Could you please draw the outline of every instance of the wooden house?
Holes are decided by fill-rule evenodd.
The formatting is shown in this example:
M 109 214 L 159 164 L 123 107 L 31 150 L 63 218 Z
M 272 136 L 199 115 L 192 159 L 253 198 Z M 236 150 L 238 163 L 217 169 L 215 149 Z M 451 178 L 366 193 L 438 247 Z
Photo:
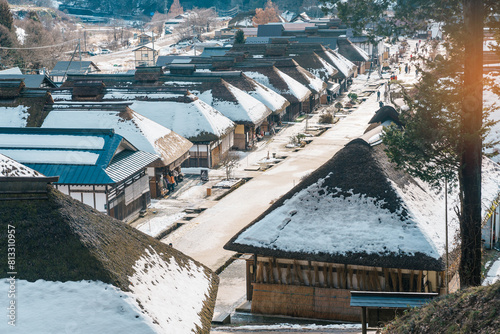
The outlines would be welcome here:
M 219 164 L 220 160 L 227 155 L 229 151 L 234 145 L 234 130 L 236 125 L 229 119 L 212 107 L 185 90 L 174 90 L 170 88 L 146 87 L 142 89 L 132 89 L 122 88 L 108 89 L 102 100 L 104 102 L 132 102 L 130 109 L 152 121 L 176 133 L 190 141 L 194 144 L 189 150 L 189 158 L 182 163 L 182 167 L 206 167 L 211 168 Z
M 344 37 L 343 38 L 339 37 L 337 40 L 338 53 L 340 54 L 353 63 L 357 66 L 358 74 L 363 74 L 367 68 L 368 70 L 371 63 L 369 55 L 362 49 L 355 45 L 348 39 Z
M 257 136 L 268 129 L 260 128 L 272 112 L 266 105 L 246 92 L 232 85 L 224 80 L 224 73 L 220 72 L 195 72 L 195 65 L 188 65 L 172 65 L 169 72 L 165 73 L 161 78 L 162 84 L 164 87 L 185 89 L 196 95 L 200 99 L 220 112 L 236 124 L 234 139 L 234 148 L 242 150 L 247 150 L 252 148 L 257 140 Z
M 309 103 L 304 103 L 304 112 L 309 113 L 313 111 L 315 107 L 322 103 L 326 103 L 327 85 L 324 81 L 301 66 L 294 60 L 291 58 L 280 57 L 274 58 L 270 57 L 265 59 L 274 62 L 274 66 L 284 73 L 288 75 L 292 78 L 306 87 L 311 91 L 311 95 L 309 97 Z
M 129 220 L 135 218 L 141 210 L 145 210 L 150 201 L 149 179 L 146 168 L 160 160 L 158 156 L 144 151 L 140 151 L 121 136 L 116 134 L 113 130 L 81 129 L 16 128 L 0 128 L 0 152 L 48 177 L 59 177 L 58 181 L 53 184 L 59 190 L 99 211 L 121 220 Z
M 251 302 L 252 312 L 347 321 L 359 321 L 361 313 L 359 309 L 349 307 L 350 291 L 444 292 L 444 265 L 441 259 L 443 254 L 444 226 L 431 213 L 434 207 L 428 207 L 425 213 L 419 214 L 415 211 L 419 203 L 411 203 L 410 196 L 417 196 L 418 200 L 430 198 L 420 183 L 397 170 L 390 164 L 381 146 L 372 147 L 360 138 L 351 142 L 326 163 L 279 200 L 226 244 L 226 249 L 248 254 L 247 265 L 247 297 Z M 387 314 L 381 310 L 369 314 L 370 324 L 386 318 Z M 425 218 L 426 212 L 432 215 Z
M 16 252 L 16 306 L 24 320 L 16 322 L 16 329 L 28 333 L 64 333 L 71 327 L 87 333 L 107 333 L 115 331 L 142 333 L 209 333 L 218 286 L 218 278 L 210 269 L 171 247 L 114 218 L 107 216 L 45 184 L 45 198 L 29 199 L 0 200 L 0 211 L 2 215 L 0 226 L 5 232 L 0 235 L 0 241 L 7 245 L 7 230 L 15 230 Z M 9 278 L 8 260 L 0 265 L 2 280 Z M 5 294 L 0 299 L 6 306 L 11 299 Z M 27 183 L 39 177 L 29 177 Z M 71 321 L 60 321 L 67 316 Z
M 350 307 L 351 291 L 445 293 L 445 216 L 444 193 L 437 194 L 428 184 L 397 169 L 389 161 L 382 145 L 371 145 L 361 138 L 349 143 L 325 164 L 307 177 L 229 241 L 223 248 L 246 254 L 247 299 L 251 301 L 252 313 L 274 314 L 345 321 L 359 321 L 362 311 L 357 307 Z M 485 175 L 491 175 L 483 184 L 484 197 L 500 191 L 500 167 L 488 167 Z M 395 312 L 376 308 L 368 311 L 368 321 L 372 326 L 394 317 Z M 448 223 L 451 236 L 458 230 L 458 221 L 452 219 Z M 451 203 L 448 209 L 451 217 L 453 208 Z
M 190 157 L 181 166 L 186 167 L 206 167 L 211 168 L 219 164 L 220 159 L 222 159 L 234 145 L 234 123 L 215 109 L 197 98 L 194 94 L 187 92 L 187 88 L 171 88 L 162 86 L 162 75 L 155 70 L 154 76 L 149 76 L 150 81 L 143 81 L 143 77 L 136 74 L 71 76 L 67 85 L 68 89 L 60 94 L 54 94 L 56 101 L 71 101 L 71 82 L 84 81 L 96 81 L 103 82 L 107 88 L 102 95 L 95 97 L 95 101 L 116 103 L 132 102 L 130 108 L 139 114 L 171 130 L 192 142 L 194 146 L 190 148 Z M 167 119 L 160 114 L 164 111 L 166 116 L 170 111 L 175 118 Z M 193 116 L 194 122 L 189 119 L 189 115 Z M 154 115 L 155 119 L 151 119 L 150 115 Z M 140 70 L 150 69 L 145 67 Z M 147 108 L 152 105 L 152 109 Z
M 156 35 L 154 32 L 144 32 L 140 34 L 136 37 L 139 39 L 139 45 L 144 45 L 153 42 Z
M 151 46 L 147 45 L 143 45 L 133 50 L 134 54 L 135 62 L 135 67 L 148 66 L 155 66 L 156 64 L 156 60 L 158 55 L 158 51 L 156 50 Z
M 161 183 L 161 177 L 165 172 L 176 170 L 181 173 L 181 166 L 189 157 L 190 150 L 194 145 L 185 138 L 171 130 L 139 114 L 130 108 L 131 102 L 123 103 L 95 102 L 91 104 L 84 104 L 60 102 L 49 106 L 48 114 L 43 123 L 41 128 L 83 129 L 88 128 L 99 129 L 112 129 L 138 149 L 158 156 L 159 160 L 147 167 L 151 197 L 156 198 L 165 195 Z M 54 95 L 57 100 L 57 94 Z
M 334 76 L 339 72 L 335 67 L 318 56 L 314 51 L 316 49 L 324 50 L 320 43 L 313 45 L 302 43 L 289 43 L 287 39 L 279 40 L 273 39 L 269 41 L 282 47 L 278 51 L 275 47 L 273 52 L 268 51 L 270 44 L 254 44 L 234 45 L 231 51 L 228 55 L 233 54 L 244 53 L 247 57 L 256 60 L 279 59 L 279 57 L 292 58 L 301 67 L 326 83 L 329 95 L 333 96 L 339 93 L 340 85 L 336 84 Z M 324 94 L 320 94 L 320 101 L 323 105 L 327 103 L 327 96 Z M 270 53 L 276 54 L 271 57 Z

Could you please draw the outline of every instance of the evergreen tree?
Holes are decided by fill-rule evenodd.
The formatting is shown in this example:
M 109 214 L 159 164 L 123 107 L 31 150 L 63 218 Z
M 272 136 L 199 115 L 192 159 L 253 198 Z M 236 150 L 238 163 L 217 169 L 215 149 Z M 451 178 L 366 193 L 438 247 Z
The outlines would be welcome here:
M 406 123 L 403 133 L 393 129 L 388 131 L 384 139 L 391 159 L 412 174 L 418 176 L 436 186 L 444 179 L 452 180 L 455 175 L 459 188 L 460 205 L 458 216 L 460 223 L 461 251 L 461 260 L 459 268 L 461 287 L 481 285 L 481 179 L 482 141 L 485 131 L 482 106 L 483 75 L 482 60 L 483 25 L 491 12 L 499 11 L 498 1 L 488 0 L 452 0 L 443 2 L 431 0 L 400 0 L 394 8 L 396 15 L 394 21 L 383 17 L 384 11 L 388 8 L 389 2 L 385 0 L 354 0 L 347 2 L 336 0 L 323 0 L 336 5 L 341 19 L 359 30 L 370 24 L 371 35 L 382 34 L 393 38 L 405 31 L 411 33 L 426 26 L 429 19 L 445 23 L 444 27 L 447 37 L 448 61 L 444 60 L 437 63 L 431 74 L 424 74 L 423 79 L 417 86 L 416 96 L 408 99 L 410 109 L 404 116 Z
M 243 30 L 239 29 L 238 29 L 235 34 L 235 39 L 234 43 L 237 44 L 244 44 L 245 42 L 245 38 Z
M 6 0 L 0 0 L 0 25 L 1 25 L 5 26 L 8 30 L 12 30 L 13 22 L 13 18 L 8 4 Z

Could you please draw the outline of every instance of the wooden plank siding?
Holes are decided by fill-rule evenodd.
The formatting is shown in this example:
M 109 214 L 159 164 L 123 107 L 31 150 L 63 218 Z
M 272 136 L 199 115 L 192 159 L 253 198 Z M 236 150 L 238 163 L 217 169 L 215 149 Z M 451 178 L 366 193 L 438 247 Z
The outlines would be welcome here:
M 247 299 L 252 301 L 251 308 L 252 313 L 281 315 L 345 321 L 359 321 L 361 314 L 361 309 L 350 306 L 350 290 L 401 292 L 433 292 L 444 293 L 444 276 L 442 272 L 375 267 L 275 258 L 255 255 L 247 259 Z
M 388 268 L 318 262 L 314 261 L 303 261 L 257 256 L 256 275 L 248 278 L 253 283 L 280 284 L 288 285 L 311 286 L 329 288 L 368 291 L 414 292 L 438 292 L 444 285 L 443 275 L 441 272 L 412 270 L 397 268 Z

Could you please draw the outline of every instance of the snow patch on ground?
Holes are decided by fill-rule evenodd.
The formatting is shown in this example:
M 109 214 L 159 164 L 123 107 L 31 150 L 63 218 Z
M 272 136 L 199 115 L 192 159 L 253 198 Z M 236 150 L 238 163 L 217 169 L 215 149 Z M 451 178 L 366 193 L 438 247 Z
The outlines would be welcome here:
M 499 280 L 500 280 L 500 259 L 497 259 L 490 268 L 487 274 L 487 276 L 484 280 L 482 284 L 484 286 L 490 285 L 493 284 Z

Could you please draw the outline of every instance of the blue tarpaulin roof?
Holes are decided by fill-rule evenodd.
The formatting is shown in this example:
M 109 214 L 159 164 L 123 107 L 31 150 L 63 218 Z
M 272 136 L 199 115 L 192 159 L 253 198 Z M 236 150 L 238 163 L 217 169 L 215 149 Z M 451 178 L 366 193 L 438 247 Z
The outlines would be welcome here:
M 350 306 L 353 307 L 382 308 L 408 308 L 419 307 L 429 302 L 430 300 L 439 295 L 436 293 L 415 293 L 393 292 L 380 292 L 358 291 L 351 291 L 351 295 Z

